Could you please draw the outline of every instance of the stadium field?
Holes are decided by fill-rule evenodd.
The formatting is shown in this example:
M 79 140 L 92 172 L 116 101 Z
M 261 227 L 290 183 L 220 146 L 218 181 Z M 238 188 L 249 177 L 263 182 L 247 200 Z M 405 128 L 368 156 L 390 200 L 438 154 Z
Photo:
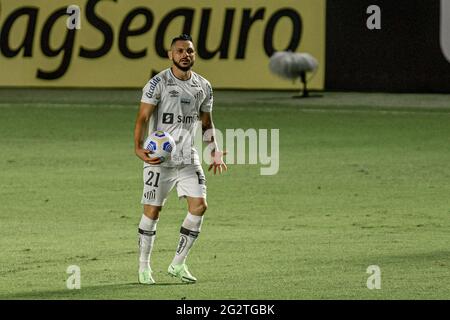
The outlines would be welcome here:
M 139 90 L 96 90 L 0 89 L 0 252 L 0 299 L 374 299 L 450 299 L 450 257 L 450 100 L 448 95 L 352 93 L 320 93 L 320 98 L 292 99 L 292 92 L 251 92 L 217 91 L 215 95 L 214 120 L 218 129 L 280 129 L 279 173 L 271 176 L 260 175 L 261 164 L 229 165 L 229 171 L 221 177 L 207 173 L 209 206 L 201 234 L 188 259 L 190 270 L 200 280 L 194 285 L 184 285 L 165 274 L 177 244 L 179 227 L 186 213 L 185 202 L 179 201 L 173 191 L 161 215 L 152 260 L 156 286 L 137 285 L 137 225 L 142 213 L 140 204 L 142 165 L 133 152 L 133 130 L 140 94 Z M 67 267 L 77 264 L 81 271 L 81 290 L 66 289 Z M 381 270 L 381 289 L 367 289 L 368 267 L 375 265 Z

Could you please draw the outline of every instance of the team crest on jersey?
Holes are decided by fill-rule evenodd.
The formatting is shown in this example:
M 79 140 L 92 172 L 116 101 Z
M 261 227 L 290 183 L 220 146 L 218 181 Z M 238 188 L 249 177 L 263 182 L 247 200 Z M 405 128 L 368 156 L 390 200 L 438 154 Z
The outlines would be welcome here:
M 168 93 L 170 93 L 170 97 L 178 97 L 179 96 L 179 92 L 175 90 L 173 90 Z
M 167 82 L 167 86 L 176 86 L 176 85 L 175 81 L 171 78 L 169 78 Z

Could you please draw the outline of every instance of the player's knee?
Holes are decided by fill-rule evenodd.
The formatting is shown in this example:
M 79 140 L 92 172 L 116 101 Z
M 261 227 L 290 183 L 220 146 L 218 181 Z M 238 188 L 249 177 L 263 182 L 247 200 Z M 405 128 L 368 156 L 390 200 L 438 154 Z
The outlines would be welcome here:
M 149 218 L 153 220 L 157 220 L 159 218 L 159 214 L 161 210 L 162 207 L 160 206 L 155 206 L 145 205 L 144 208 L 144 214 Z
M 203 215 L 207 209 L 208 206 L 207 205 L 206 201 L 201 201 L 203 202 L 196 203 L 196 204 L 191 206 L 190 208 L 190 212 L 194 214 L 201 215 Z
M 203 214 L 204 213 L 205 213 L 208 207 L 206 202 L 202 202 L 204 203 L 200 204 L 199 208 Z

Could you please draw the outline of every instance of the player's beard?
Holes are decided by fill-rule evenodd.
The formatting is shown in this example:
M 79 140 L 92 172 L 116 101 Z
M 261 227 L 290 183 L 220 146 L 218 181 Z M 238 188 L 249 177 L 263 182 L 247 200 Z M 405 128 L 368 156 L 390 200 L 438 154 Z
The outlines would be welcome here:
M 191 61 L 188 66 L 185 67 L 181 65 L 177 62 L 174 59 L 173 61 L 174 65 L 179 69 L 185 72 L 189 71 L 192 67 L 194 65 L 194 61 Z

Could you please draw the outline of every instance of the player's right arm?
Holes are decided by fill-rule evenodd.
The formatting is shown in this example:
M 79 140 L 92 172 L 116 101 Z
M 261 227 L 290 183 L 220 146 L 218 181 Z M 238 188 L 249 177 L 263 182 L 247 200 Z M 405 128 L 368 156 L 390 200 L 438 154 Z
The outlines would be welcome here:
M 134 138 L 135 152 L 138 157 L 145 162 L 152 165 L 157 164 L 161 162 L 159 158 L 151 159 L 149 156 L 150 151 L 142 148 L 142 145 L 145 134 L 147 128 L 147 124 L 152 114 L 156 107 L 155 105 L 141 102 L 139 110 L 137 115 L 134 132 Z

